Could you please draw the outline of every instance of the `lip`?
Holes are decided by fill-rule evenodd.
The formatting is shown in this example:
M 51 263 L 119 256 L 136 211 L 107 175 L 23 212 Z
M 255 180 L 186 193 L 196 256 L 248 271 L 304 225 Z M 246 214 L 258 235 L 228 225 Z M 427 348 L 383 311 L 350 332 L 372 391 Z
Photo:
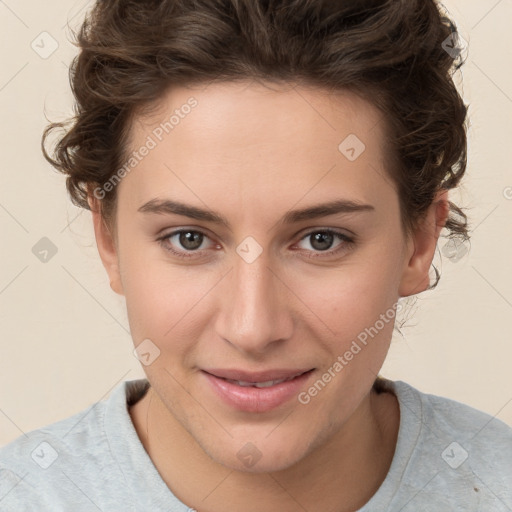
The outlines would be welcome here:
M 280 369 L 257 372 L 248 372 L 240 370 L 214 369 L 201 371 L 213 391 L 229 406 L 241 411 L 260 413 L 266 412 L 276 408 L 298 395 L 301 389 L 310 378 L 315 369 Z M 243 387 L 224 379 L 228 379 L 249 382 L 263 382 L 293 377 L 297 374 L 295 378 L 269 387 L 261 388 L 251 386 Z
M 255 372 L 251 372 L 235 369 L 203 369 L 203 371 L 217 377 L 233 380 L 243 381 L 256 383 L 257 382 L 262 382 L 285 379 L 296 376 L 311 370 L 311 368 L 294 368 L 292 369 L 277 369 Z

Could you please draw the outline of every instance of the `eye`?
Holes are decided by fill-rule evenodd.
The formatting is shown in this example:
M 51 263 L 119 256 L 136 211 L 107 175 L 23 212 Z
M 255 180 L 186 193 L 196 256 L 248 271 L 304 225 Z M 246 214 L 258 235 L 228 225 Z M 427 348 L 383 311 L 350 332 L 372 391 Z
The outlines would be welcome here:
M 185 258 L 196 257 L 207 248 L 202 247 L 204 240 L 210 240 L 206 234 L 200 231 L 191 229 L 180 229 L 164 235 L 158 239 L 161 246 L 165 249 L 178 257 Z
M 220 248 L 219 244 L 214 244 L 208 236 L 201 231 L 192 229 L 183 228 L 166 234 L 157 239 L 159 243 L 166 251 L 180 258 L 190 258 L 202 256 L 203 251 L 213 247 Z M 355 244 L 354 239 L 341 232 L 327 228 L 325 229 L 317 229 L 308 233 L 302 237 L 298 245 L 307 240 L 312 249 L 305 248 L 306 256 L 311 258 L 332 256 L 347 250 Z M 340 242 L 335 249 L 330 249 L 337 238 Z M 210 241 L 210 245 L 205 248 L 203 244 L 206 240 Z
M 301 242 L 306 241 L 312 248 L 313 253 L 306 256 L 313 258 L 327 256 L 332 256 L 350 248 L 354 245 L 354 239 L 353 239 L 345 234 L 331 229 L 318 229 L 314 231 L 311 231 L 303 237 L 301 238 Z M 337 238 L 340 242 L 335 249 L 330 249 Z M 306 249 L 307 252 L 311 253 L 311 249 Z

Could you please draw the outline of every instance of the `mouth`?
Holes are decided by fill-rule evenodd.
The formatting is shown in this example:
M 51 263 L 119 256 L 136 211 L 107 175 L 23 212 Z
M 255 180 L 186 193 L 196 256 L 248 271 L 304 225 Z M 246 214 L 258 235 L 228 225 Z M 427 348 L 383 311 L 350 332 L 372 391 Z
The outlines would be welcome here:
M 231 381 L 240 382 L 244 384 L 251 385 L 279 381 L 288 381 L 314 369 L 308 368 L 295 368 L 293 369 L 278 369 L 253 372 L 235 369 L 204 369 L 203 371 L 216 377 Z
M 269 387 L 285 382 L 292 380 L 303 374 L 299 374 L 285 379 L 270 380 L 261 382 L 255 381 L 257 382 L 244 381 L 228 379 L 223 379 L 232 383 L 243 387 L 247 387 L 252 386 L 258 388 L 265 388 Z
M 297 395 L 311 377 L 315 369 L 286 369 L 272 370 L 252 373 L 240 370 L 209 369 L 201 371 L 215 393 L 226 404 L 236 409 L 248 412 L 265 412 L 284 404 Z

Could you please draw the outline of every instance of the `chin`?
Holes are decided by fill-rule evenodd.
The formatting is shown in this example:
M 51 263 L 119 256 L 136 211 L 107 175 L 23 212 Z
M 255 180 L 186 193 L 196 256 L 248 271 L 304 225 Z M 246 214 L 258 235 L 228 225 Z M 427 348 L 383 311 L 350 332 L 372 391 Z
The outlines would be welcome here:
M 225 443 L 220 443 L 216 440 L 206 445 L 198 440 L 201 447 L 213 461 L 235 471 L 258 474 L 263 473 L 270 473 L 285 470 L 296 464 L 307 455 L 312 447 L 311 443 L 305 444 L 303 439 L 294 440 L 285 435 L 277 436 L 271 440 L 267 438 L 267 432 L 260 434 L 259 438 L 253 437 L 252 442 L 246 435 L 242 441 L 232 437 Z

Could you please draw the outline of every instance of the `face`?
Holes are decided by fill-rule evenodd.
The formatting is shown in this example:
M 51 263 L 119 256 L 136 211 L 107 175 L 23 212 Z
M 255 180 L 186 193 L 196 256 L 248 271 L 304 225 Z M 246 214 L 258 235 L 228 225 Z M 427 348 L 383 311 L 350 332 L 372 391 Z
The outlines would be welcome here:
M 270 86 L 247 82 L 216 84 L 201 88 L 172 88 L 152 115 L 138 118 L 132 127 L 130 150 L 138 153 L 117 188 L 116 244 L 111 244 L 96 218 L 98 245 L 114 289 L 125 296 L 134 345 L 143 347 L 145 372 L 163 408 L 215 462 L 246 471 L 271 471 L 286 468 L 307 456 L 345 426 L 368 394 L 388 351 L 397 299 L 422 289 L 436 242 L 405 239 L 401 227 L 397 192 L 384 168 L 384 127 L 378 110 L 349 92 L 335 95 L 316 89 Z M 257 464 L 248 465 L 246 455 L 258 458 Z

